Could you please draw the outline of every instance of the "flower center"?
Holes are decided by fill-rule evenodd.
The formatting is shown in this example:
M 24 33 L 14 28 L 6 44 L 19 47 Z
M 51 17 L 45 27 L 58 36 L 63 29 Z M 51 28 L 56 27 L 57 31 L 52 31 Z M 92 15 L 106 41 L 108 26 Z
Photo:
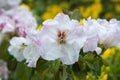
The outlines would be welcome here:
M 66 31 L 62 31 L 58 30 L 58 36 L 57 34 L 58 38 L 56 39 L 58 39 L 58 43 L 61 44 L 66 44 Z
M 27 44 L 23 43 L 20 45 L 19 53 L 20 52 L 22 52 L 23 51 L 26 46 L 27 48 Z

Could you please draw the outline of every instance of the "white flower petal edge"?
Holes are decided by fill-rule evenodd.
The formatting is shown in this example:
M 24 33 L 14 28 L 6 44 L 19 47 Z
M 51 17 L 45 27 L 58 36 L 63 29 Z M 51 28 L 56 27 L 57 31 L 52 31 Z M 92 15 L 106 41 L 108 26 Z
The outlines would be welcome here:
M 43 52 L 41 56 L 43 56 L 41 57 L 47 60 L 55 60 L 59 58 L 63 63 L 68 65 L 73 64 L 78 61 L 79 56 L 79 52 L 80 50 L 83 46 L 86 40 L 86 38 L 83 28 L 80 28 L 80 25 L 78 21 L 76 20 L 70 20 L 69 16 L 62 13 L 60 13 L 53 19 L 47 20 L 43 22 L 43 28 L 41 32 L 43 34 L 44 38 L 45 39 L 42 39 L 43 37 L 38 40 L 41 40 L 42 45 L 40 46 L 42 47 L 41 51 Z
M 86 20 L 84 20 L 84 26 L 83 24 L 85 32 L 87 36 L 87 39 L 83 48 L 83 52 L 93 51 L 91 52 L 96 51 L 98 55 L 100 53 L 102 52 L 100 52 L 101 50 L 98 51 L 98 47 L 99 49 L 98 44 L 99 38 L 98 34 L 99 32 L 99 28 L 102 26 L 100 25 L 99 24 L 96 20 L 89 18 Z
M 41 47 L 41 42 L 37 40 L 39 40 L 38 36 L 39 37 L 41 34 L 41 33 L 33 28 L 31 28 L 27 29 L 26 39 L 27 37 L 28 41 L 29 39 L 31 43 L 24 49 L 23 54 L 24 58 L 26 59 L 26 63 L 29 64 L 26 66 L 32 67 L 36 67 L 37 62 L 41 55 L 41 52 L 39 52 Z M 38 49 L 38 47 L 39 47 L 39 48 Z
M 1 33 L 5 33 L 12 32 L 15 30 L 14 20 L 13 22 L 8 16 L 2 15 L 4 16 L 0 16 L 0 27 Z
M 10 45 L 8 49 L 9 53 L 14 56 L 17 60 L 18 61 L 23 61 L 25 59 L 23 55 L 23 52 L 25 48 L 29 43 L 28 42 L 24 37 L 15 37 L 10 40 Z
M 61 50 L 62 46 L 58 46 L 58 44 L 50 42 L 50 41 L 45 40 L 45 43 L 42 43 L 42 47 L 41 45 L 42 49 L 43 50 L 39 52 L 43 52 L 41 56 L 43 57 L 41 58 L 44 58 L 46 60 L 55 60 L 61 57 L 63 57 L 64 54 L 63 53 Z M 47 39 L 49 39 L 48 37 Z
M 26 47 L 23 52 L 23 55 L 26 60 L 26 63 L 28 63 L 28 66 L 31 67 L 36 67 L 37 62 L 40 56 L 39 52 L 38 54 L 38 48 L 37 50 L 36 46 L 32 45 L 30 45 Z
M 120 45 L 120 31 L 119 24 L 120 26 L 120 21 L 115 20 L 117 19 L 112 19 L 109 21 L 108 21 L 105 19 L 99 19 L 95 20 L 95 19 L 88 18 L 87 20 L 84 20 L 84 27 L 86 34 L 87 32 L 88 37 L 85 45 L 83 49 L 85 53 L 86 52 L 90 50 L 91 51 L 93 51 L 93 48 L 95 52 L 96 51 L 99 55 L 101 50 L 102 51 L 98 46 L 98 44 L 103 45 L 102 48 L 105 47 L 103 48 L 107 48 L 115 46 L 120 46 L 119 43 Z M 96 39 L 95 37 L 96 35 Z
M 78 61 L 79 57 L 79 52 L 80 50 L 76 44 L 71 44 L 73 45 L 66 45 L 63 50 L 63 54 L 66 54 L 61 58 L 60 58 L 64 65 L 65 64 L 69 65 L 73 64 Z
M 13 8 L 17 6 L 21 3 L 21 0 L 12 0 L 14 1 L 8 0 L 0 0 L 0 8 L 9 9 Z
M 8 49 L 9 53 L 14 56 L 17 60 L 17 61 L 21 61 L 26 60 L 26 63 L 28 63 L 28 66 L 31 67 L 36 67 L 36 64 L 40 56 L 39 51 L 38 53 L 38 49 L 34 44 L 29 38 L 19 37 L 15 37 L 10 40 L 10 45 Z

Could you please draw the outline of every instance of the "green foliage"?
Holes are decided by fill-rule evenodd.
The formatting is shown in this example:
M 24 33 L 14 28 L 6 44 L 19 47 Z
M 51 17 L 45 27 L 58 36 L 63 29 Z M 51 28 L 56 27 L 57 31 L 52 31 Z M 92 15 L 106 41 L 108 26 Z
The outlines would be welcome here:
M 80 11 L 78 10 L 74 10 L 71 14 L 70 16 L 72 20 L 73 19 L 80 21 L 81 17 L 80 16 Z
M 103 70 L 108 74 L 108 80 L 116 80 L 120 78 L 120 50 L 116 50 L 115 55 L 108 59 L 102 59 L 100 55 L 98 55 L 94 52 L 83 53 L 81 49 L 81 52 L 79 57 L 79 61 L 72 65 L 64 65 L 59 59 L 54 61 L 46 61 L 40 58 L 37 64 L 37 67 L 35 68 L 31 68 L 27 67 L 24 61 L 19 63 L 16 60 L 13 56 L 9 55 L 7 48 L 8 48 L 9 44 L 8 40 L 10 39 L 10 36 L 7 36 L 3 43 L 0 46 L 0 59 L 4 59 L 7 63 L 9 65 L 7 65 L 10 71 L 9 80 L 86 80 L 86 75 L 88 74 L 92 76 L 91 80 L 98 80 L 102 72 L 101 68 L 104 64 L 105 67 L 108 66 L 110 67 L 110 71 Z M 80 12 L 79 7 L 84 5 L 85 8 L 92 4 L 98 0 L 65 0 L 61 2 L 61 0 L 23 0 L 22 4 L 23 3 L 27 4 L 31 9 L 31 11 L 36 18 L 39 25 L 40 24 L 43 22 L 42 17 L 42 16 L 50 5 L 59 4 L 63 2 L 68 4 L 68 9 L 63 9 L 63 13 L 67 14 L 69 15 L 71 19 L 75 19 L 79 21 L 84 17 L 80 15 L 83 14 Z M 120 19 L 120 12 L 117 12 L 115 7 L 117 3 L 119 5 L 120 5 L 119 0 L 117 1 L 119 2 L 113 2 L 116 4 L 113 4 L 112 0 L 101 0 L 101 3 L 103 7 L 102 10 L 99 15 L 100 18 L 105 18 L 106 13 L 111 13 L 115 15 L 111 17 L 111 16 L 106 19 L 109 19 L 113 17 L 119 19 Z M 97 11 L 97 10 L 98 9 L 94 10 Z M 91 16 L 90 14 L 89 16 Z

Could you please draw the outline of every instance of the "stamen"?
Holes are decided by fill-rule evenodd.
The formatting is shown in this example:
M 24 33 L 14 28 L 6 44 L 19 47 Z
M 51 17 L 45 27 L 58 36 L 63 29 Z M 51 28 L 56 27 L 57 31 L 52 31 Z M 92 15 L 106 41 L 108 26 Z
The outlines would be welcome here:
M 65 44 L 66 42 L 66 33 L 67 32 L 58 30 L 58 43 L 61 44 Z

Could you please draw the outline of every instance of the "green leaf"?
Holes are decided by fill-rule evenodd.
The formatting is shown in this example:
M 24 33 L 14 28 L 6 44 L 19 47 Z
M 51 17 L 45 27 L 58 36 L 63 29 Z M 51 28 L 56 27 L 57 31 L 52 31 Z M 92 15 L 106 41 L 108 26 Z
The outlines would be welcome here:
M 37 72 L 34 71 L 34 75 L 32 76 L 30 80 L 42 80 Z
M 67 78 L 66 66 L 64 64 L 62 67 L 62 70 L 59 75 L 60 75 L 60 80 L 66 80 Z
M 56 73 L 59 69 L 61 62 L 59 59 L 58 60 L 52 61 L 51 62 L 49 66 L 50 70 L 52 73 Z
M 80 21 L 80 17 L 81 19 L 80 15 L 80 11 L 76 9 L 76 10 L 73 11 L 71 15 L 70 14 L 71 19 L 74 19 Z
M 32 70 L 32 69 L 28 67 L 23 63 L 21 62 L 22 63 L 18 63 L 17 66 L 13 75 L 13 79 L 16 80 L 30 80 L 32 75 L 31 76 Z
M 100 74 L 101 68 L 101 67 L 103 64 L 101 57 L 93 52 L 90 52 L 86 53 L 86 55 L 84 57 L 85 62 L 90 69 L 94 71 L 98 74 Z
M 84 60 L 91 62 L 94 61 L 95 58 L 93 57 L 96 56 L 92 53 L 86 53 L 85 57 L 84 55 Z

